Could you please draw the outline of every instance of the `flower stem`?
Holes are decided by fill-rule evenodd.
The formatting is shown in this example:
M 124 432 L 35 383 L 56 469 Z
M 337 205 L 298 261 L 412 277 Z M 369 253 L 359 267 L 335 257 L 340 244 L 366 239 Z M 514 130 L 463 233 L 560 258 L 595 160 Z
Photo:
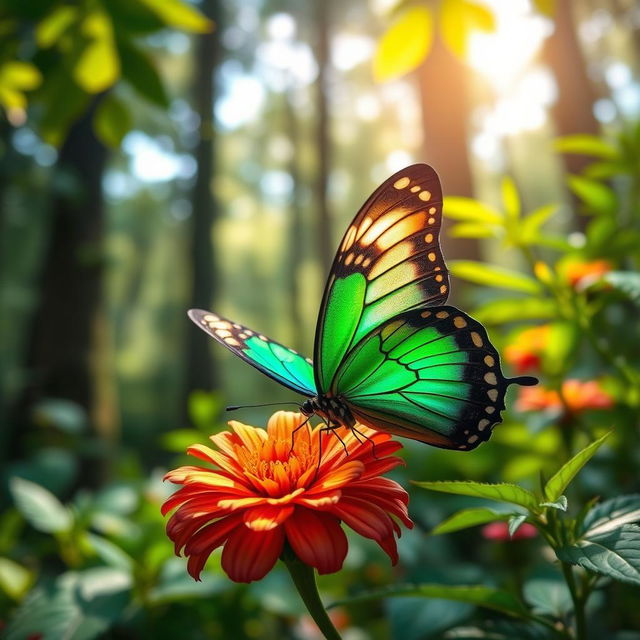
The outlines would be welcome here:
M 587 634 L 584 604 L 584 599 L 578 591 L 574 575 L 572 566 L 561 561 L 561 567 L 565 580 L 570 591 L 574 606 L 574 613 L 576 628 L 576 640 L 587 640 Z
M 307 565 L 300 561 L 290 549 L 286 549 L 283 553 L 282 558 L 291 576 L 295 586 L 311 616 L 320 630 L 327 640 L 341 640 L 341 637 L 333 625 L 320 599 L 316 583 L 313 567 Z

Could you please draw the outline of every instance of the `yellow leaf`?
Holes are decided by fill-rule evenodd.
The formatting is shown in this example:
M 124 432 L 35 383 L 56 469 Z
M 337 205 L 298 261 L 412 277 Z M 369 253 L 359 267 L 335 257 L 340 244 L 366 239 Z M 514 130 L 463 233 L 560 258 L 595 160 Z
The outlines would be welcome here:
M 404 12 L 390 27 L 381 38 L 373 62 L 373 71 L 376 81 L 380 82 L 385 81 L 398 77 L 415 69 L 426 57 L 430 49 L 433 37 L 433 20 L 430 11 L 423 7 L 414 7 Z
M 555 12 L 556 8 L 556 4 L 555 0 L 533 0 L 533 3 L 536 9 L 541 13 L 548 16 L 553 16 Z
M 470 0 L 443 0 L 440 9 L 440 28 L 443 39 L 452 52 L 461 58 L 465 57 L 467 50 L 469 38 L 472 31 L 493 31 L 495 27 L 495 21 L 493 13 L 486 7 Z
M 213 30 L 214 24 L 195 8 L 179 0 L 141 0 L 141 2 L 154 12 L 159 18 L 169 26 L 191 32 L 196 33 L 207 33 Z
M 71 6 L 60 6 L 54 10 L 38 23 L 35 30 L 36 40 L 39 46 L 43 48 L 47 48 L 55 44 L 62 35 L 67 29 L 76 19 L 78 15 L 78 8 Z
M 502 199 L 507 217 L 512 219 L 519 218 L 521 211 L 521 205 L 520 200 L 516 186 L 513 180 L 509 177 L 505 176 L 502 181 L 501 187 Z
M 40 85 L 42 78 L 40 71 L 31 63 L 19 61 L 8 61 L 0 67 L 0 83 L 5 86 L 18 90 L 31 90 L 36 88 Z
M 12 109 L 19 109 L 23 110 L 26 108 L 27 104 L 26 98 L 24 94 L 9 87 L 0 84 L 0 104 L 8 111 Z
M 117 80 L 120 74 L 120 64 L 115 44 L 112 23 L 107 14 L 100 10 L 96 10 L 86 17 L 82 26 L 82 31 L 88 42 L 81 54 L 73 70 L 73 77 L 80 87 L 89 93 L 99 93 L 111 87 Z

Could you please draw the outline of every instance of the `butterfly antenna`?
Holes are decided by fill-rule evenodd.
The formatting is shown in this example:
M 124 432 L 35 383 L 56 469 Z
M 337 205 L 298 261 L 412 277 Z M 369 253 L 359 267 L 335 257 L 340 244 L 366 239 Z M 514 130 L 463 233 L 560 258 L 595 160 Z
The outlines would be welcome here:
M 270 403 L 247 405 L 235 405 L 227 406 L 225 410 L 228 411 L 233 411 L 246 408 L 253 408 L 270 406 L 289 405 L 289 406 L 293 405 L 299 408 L 301 411 L 302 407 L 299 403 L 292 401 L 288 402 L 282 402 Z
M 517 384 L 524 386 L 533 386 L 539 383 L 538 379 L 532 376 L 521 376 L 513 378 L 506 378 L 507 385 Z

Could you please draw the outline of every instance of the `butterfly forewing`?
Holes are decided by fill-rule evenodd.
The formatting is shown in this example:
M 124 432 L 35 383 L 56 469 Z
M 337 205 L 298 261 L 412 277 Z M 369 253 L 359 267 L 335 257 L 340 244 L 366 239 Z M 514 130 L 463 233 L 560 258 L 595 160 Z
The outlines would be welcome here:
M 382 184 L 365 203 L 347 230 L 336 255 L 325 290 L 317 327 L 314 353 L 317 388 L 327 393 L 342 360 L 365 336 L 391 318 L 407 310 L 446 303 L 449 287 L 448 274 L 439 245 L 439 233 L 442 215 L 442 194 L 439 180 L 434 170 L 426 164 L 416 164 L 398 172 Z
M 191 320 L 216 340 L 248 363 L 282 384 L 299 393 L 309 396 L 316 395 L 312 361 L 300 355 L 293 350 L 246 327 L 208 311 L 193 309 L 188 312 Z
M 346 401 L 356 419 L 368 425 L 445 448 L 471 449 L 489 437 L 493 426 L 500 421 L 508 382 L 501 372 L 498 353 L 491 344 L 482 325 L 454 307 L 440 306 L 405 312 L 389 320 L 368 334 L 343 362 L 336 374 L 331 392 Z

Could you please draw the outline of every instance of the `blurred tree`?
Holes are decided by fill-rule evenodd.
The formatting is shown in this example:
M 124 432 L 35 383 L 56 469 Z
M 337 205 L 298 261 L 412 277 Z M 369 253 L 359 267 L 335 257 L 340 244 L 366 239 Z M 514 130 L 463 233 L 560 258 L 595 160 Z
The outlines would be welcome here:
M 193 88 L 195 107 L 200 119 L 200 134 L 195 152 L 197 171 L 192 197 L 192 218 L 190 255 L 192 260 L 192 277 L 190 301 L 190 308 L 210 308 L 211 302 L 215 297 L 215 286 L 212 229 L 218 211 L 212 187 L 215 170 L 215 136 L 214 107 L 216 91 L 214 74 L 220 58 L 221 4 L 218 0 L 204 0 L 201 9 L 216 25 L 215 31 L 201 35 L 198 40 L 194 63 Z M 182 406 L 187 407 L 186 397 L 193 391 L 200 389 L 209 390 L 216 386 L 217 381 L 210 352 L 210 339 L 204 332 L 190 326 L 187 333 L 185 399 Z
M 316 149 L 318 160 L 315 191 L 317 218 L 317 237 L 321 263 L 324 275 L 328 274 L 334 252 L 332 230 L 332 223 L 328 200 L 328 183 L 331 159 L 330 152 L 329 110 L 328 99 L 328 68 L 330 64 L 329 41 L 329 32 L 331 17 L 331 0 L 315 3 L 316 35 L 316 42 L 315 53 L 318 66 L 318 73 L 316 81 L 316 109 L 317 113 L 316 144 Z
M 143 98 L 164 108 L 168 103 L 163 83 L 144 49 L 139 45 L 140 38 L 171 27 L 198 32 L 210 31 L 211 23 L 196 10 L 178 0 L 171 0 L 163 4 L 148 0 L 129 2 L 40 3 L 26 7 L 11 2 L 0 8 L 5 19 L 3 47 L 6 57 L 31 51 L 32 61 L 17 60 L 3 63 L 12 73 L 0 73 L 0 101 L 11 124 L 20 125 L 27 119 L 27 101 L 22 91 L 39 86 L 33 77 L 42 76 L 42 84 L 32 96 L 28 122 L 46 142 L 61 147 L 53 183 L 56 187 L 51 204 L 51 223 L 47 247 L 41 267 L 38 302 L 28 339 L 28 380 L 12 409 L 9 456 L 20 457 L 34 418 L 34 409 L 43 398 L 54 397 L 74 401 L 86 414 L 92 434 L 102 437 L 115 429 L 115 406 L 108 413 L 98 401 L 101 391 L 97 381 L 108 379 L 98 374 L 98 366 L 104 366 L 105 320 L 101 319 L 104 210 L 102 180 L 107 158 L 107 145 L 116 149 L 133 124 L 131 109 L 119 95 L 120 84 L 128 84 Z M 86 460 L 83 482 L 95 485 L 105 468 Z
M 549 65 L 555 77 L 559 97 L 551 109 L 557 135 L 564 136 L 577 133 L 597 135 L 599 131 L 599 125 L 593 113 L 593 106 L 596 95 L 592 84 L 588 76 L 587 65 L 577 37 L 573 3 L 569 0 L 555 3 L 554 30 L 544 43 L 542 53 L 543 60 Z M 586 157 L 575 154 L 566 154 L 564 158 L 567 169 L 570 173 L 578 173 L 590 162 Z

